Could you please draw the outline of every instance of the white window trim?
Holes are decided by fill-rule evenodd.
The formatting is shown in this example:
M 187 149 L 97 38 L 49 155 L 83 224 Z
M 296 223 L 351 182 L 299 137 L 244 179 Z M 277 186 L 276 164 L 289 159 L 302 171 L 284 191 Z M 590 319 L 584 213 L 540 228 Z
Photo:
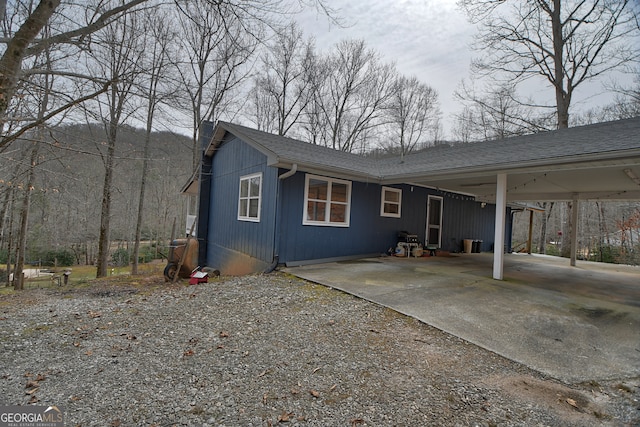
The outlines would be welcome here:
M 381 190 L 381 199 L 380 212 L 380 216 L 386 217 L 401 218 L 402 198 L 402 190 L 397 188 L 385 187 L 383 186 Z M 385 209 L 385 203 L 389 203 L 396 204 L 395 202 L 386 202 L 385 199 L 385 193 L 388 192 L 396 193 L 399 195 L 397 205 L 398 205 L 398 214 L 385 212 L 384 207 Z
M 305 180 L 304 195 L 303 220 L 303 225 L 327 226 L 334 227 L 349 227 L 350 223 L 351 194 L 352 182 L 350 181 L 316 175 L 306 174 Z M 330 207 L 329 205 L 325 211 L 325 221 L 313 221 L 307 219 L 308 209 L 308 192 L 310 179 L 314 179 L 324 181 L 330 184 L 328 189 L 327 198 L 327 204 L 331 204 L 331 190 L 333 183 L 344 184 L 347 186 L 347 197 L 345 216 L 346 222 L 333 222 L 329 221 L 330 215 Z
M 239 181 L 238 198 L 238 204 L 237 219 L 241 221 L 260 222 L 261 210 L 262 188 L 262 172 L 248 175 L 241 176 Z M 259 193 L 257 197 L 258 201 L 258 206 L 257 217 L 252 217 L 245 215 L 240 211 L 241 207 L 241 201 L 243 198 L 241 194 L 242 188 L 242 181 L 246 180 L 248 181 L 256 177 L 260 178 Z M 243 199 L 251 200 L 252 198 L 255 199 L 256 197 L 247 196 Z

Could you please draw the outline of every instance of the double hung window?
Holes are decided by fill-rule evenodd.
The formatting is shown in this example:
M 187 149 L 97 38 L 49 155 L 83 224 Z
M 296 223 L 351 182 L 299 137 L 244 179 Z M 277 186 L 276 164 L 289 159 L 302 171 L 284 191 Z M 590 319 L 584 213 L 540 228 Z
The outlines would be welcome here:
M 388 187 L 382 187 L 381 197 L 381 201 L 380 216 L 388 217 L 401 218 L 401 208 L 402 190 Z
M 260 222 L 261 192 L 262 174 L 260 173 L 244 176 L 240 178 L 238 210 L 238 220 L 257 222 Z
M 312 175 L 306 175 L 305 188 L 305 193 L 303 225 L 337 226 L 348 227 L 350 215 L 351 182 L 343 180 Z

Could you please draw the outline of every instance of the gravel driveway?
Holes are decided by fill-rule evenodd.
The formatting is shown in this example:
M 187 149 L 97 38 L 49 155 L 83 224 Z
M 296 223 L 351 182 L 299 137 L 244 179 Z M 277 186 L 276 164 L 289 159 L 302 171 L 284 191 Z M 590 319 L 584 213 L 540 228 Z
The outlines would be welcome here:
M 160 277 L 129 279 L 117 283 L 97 282 L 83 289 L 29 290 L 0 297 L 0 404 L 59 405 L 65 412 L 67 426 L 407 426 L 450 425 L 473 426 L 640 425 L 640 378 L 626 378 L 604 383 L 563 384 L 415 320 L 344 293 L 278 273 L 268 275 L 222 278 L 194 286 L 165 284 Z

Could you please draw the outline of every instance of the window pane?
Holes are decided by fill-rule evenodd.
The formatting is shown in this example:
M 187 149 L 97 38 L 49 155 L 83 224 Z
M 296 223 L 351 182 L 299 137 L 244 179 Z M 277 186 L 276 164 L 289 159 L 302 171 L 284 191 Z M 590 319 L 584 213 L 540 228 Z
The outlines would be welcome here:
M 398 203 L 400 194 L 398 192 L 390 191 L 385 191 L 385 201 Z
M 439 229 L 437 228 L 429 228 L 428 235 L 428 243 L 431 244 L 438 244 L 439 242 Z
M 343 202 L 347 202 L 347 184 L 333 183 L 332 188 L 331 195 L 331 199 L 332 201 Z
M 328 184 L 327 182 L 314 179 L 310 179 L 309 182 L 308 198 L 310 199 L 327 200 L 327 192 Z
M 189 194 L 189 199 L 188 214 L 196 214 L 197 216 L 198 199 L 196 195 Z
M 260 193 L 260 177 L 252 177 L 250 181 L 250 196 L 254 197 L 258 197 Z
M 438 199 L 430 199 L 429 212 L 429 224 L 435 224 L 439 225 L 441 222 L 440 218 L 441 210 L 441 201 Z
M 385 203 L 384 206 L 384 212 L 390 214 L 398 214 L 399 212 L 399 206 L 398 204 L 390 203 Z
M 244 217 L 248 216 L 247 215 L 248 205 L 248 200 L 246 199 L 241 199 L 240 202 L 239 212 L 239 216 Z
M 307 205 L 307 220 L 312 221 L 325 221 L 326 203 L 320 202 L 309 201 Z
M 346 221 L 346 210 L 347 206 L 342 204 L 331 204 L 330 221 L 330 222 L 345 223 Z
M 258 218 L 258 214 L 259 200 L 257 199 L 250 199 L 249 204 L 249 211 L 248 216 L 252 218 Z
M 240 182 L 240 197 L 247 197 L 248 195 L 248 188 L 249 184 L 247 179 L 242 179 Z

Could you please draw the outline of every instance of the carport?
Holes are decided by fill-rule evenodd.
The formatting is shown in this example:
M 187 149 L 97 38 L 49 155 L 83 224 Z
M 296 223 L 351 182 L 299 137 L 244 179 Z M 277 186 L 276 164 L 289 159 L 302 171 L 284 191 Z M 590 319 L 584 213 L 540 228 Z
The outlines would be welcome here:
M 640 376 L 640 268 L 576 261 L 578 229 L 574 225 L 571 230 L 571 259 L 503 253 L 507 204 L 520 202 L 569 201 L 573 203 L 572 224 L 577 224 L 578 204 L 584 200 L 640 200 L 640 117 L 629 119 L 481 143 L 439 148 L 407 156 L 399 163 L 390 160 L 386 165 L 384 184 L 410 183 L 473 196 L 478 200 L 496 204 L 494 254 L 466 254 L 412 259 L 389 257 L 294 267 L 287 270 L 294 275 L 362 297 L 410 316 L 563 381 L 576 382 Z
M 577 224 L 578 204 L 583 200 L 640 200 L 640 117 L 630 119 L 609 122 L 481 143 L 443 148 L 405 157 L 401 165 L 389 164 L 389 171 L 393 170 L 393 179 L 385 180 L 386 184 L 408 182 L 454 192 L 472 195 L 478 200 L 496 204 L 494 248 L 503 248 L 505 241 L 506 206 L 510 202 L 572 201 L 574 208 L 572 212 L 572 224 Z M 501 280 L 504 274 L 504 255 L 502 250 L 495 250 L 493 262 L 493 278 Z M 576 265 L 577 240 L 578 230 L 574 225 L 571 230 L 571 267 Z
M 415 258 L 382 257 L 287 268 L 287 272 L 302 278 L 347 292 L 405 314 L 562 381 L 570 383 L 639 377 L 640 370 L 640 268 L 578 261 L 575 267 L 570 267 L 564 259 L 546 256 L 509 254 L 504 257 L 506 269 L 503 280 L 492 279 L 488 272 L 493 259 L 491 253 Z

